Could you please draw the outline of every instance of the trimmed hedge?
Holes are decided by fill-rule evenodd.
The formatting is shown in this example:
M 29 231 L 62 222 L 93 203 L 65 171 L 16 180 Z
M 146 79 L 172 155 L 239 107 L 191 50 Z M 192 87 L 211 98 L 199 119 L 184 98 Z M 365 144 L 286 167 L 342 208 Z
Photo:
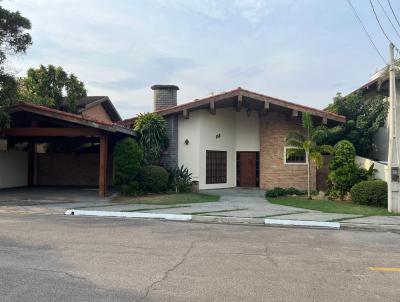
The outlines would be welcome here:
M 285 188 L 278 187 L 273 188 L 275 189 L 267 190 L 265 196 L 268 197 L 278 197 L 288 195 L 304 195 L 306 192 L 302 190 L 298 190 L 298 189 L 292 187 L 284 189 Z
M 151 165 L 143 167 L 140 171 L 139 176 L 140 185 L 142 190 L 146 193 L 160 193 L 168 191 L 168 180 L 169 176 L 167 171 L 165 168 L 158 166 Z
M 370 181 L 363 181 L 356 184 L 350 190 L 352 201 L 356 203 L 361 204 L 372 206 L 385 207 L 387 206 L 387 197 L 388 199 L 387 192 L 388 188 L 386 182 L 382 180 L 374 180 Z

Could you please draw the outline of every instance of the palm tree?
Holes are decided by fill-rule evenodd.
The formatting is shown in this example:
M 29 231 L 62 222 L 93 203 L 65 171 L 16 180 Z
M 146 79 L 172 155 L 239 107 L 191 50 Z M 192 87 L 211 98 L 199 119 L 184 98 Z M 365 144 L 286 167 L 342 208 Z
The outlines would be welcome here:
M 288 147 L 286 153 L 289 155 L 301 155 L 305 153 L 307 164 L 307 191 L 308 199 L 311 199 L 311 162 L 315 163 L 317 168 L 321 168 L 323 164 L 323 154 L 329 154 L 333 152 L 332 146 L 326 145 L 318 145 L 317 142 L 318 138 L 325 134 L 324 128 L 320 127 L 314 127 L 311 115 L 308 113 L 302 113 L 302 127 L 306 130 L 301 132 L 299 131 L 291 131 L 287 134 L 286 139 L 286 146 Z

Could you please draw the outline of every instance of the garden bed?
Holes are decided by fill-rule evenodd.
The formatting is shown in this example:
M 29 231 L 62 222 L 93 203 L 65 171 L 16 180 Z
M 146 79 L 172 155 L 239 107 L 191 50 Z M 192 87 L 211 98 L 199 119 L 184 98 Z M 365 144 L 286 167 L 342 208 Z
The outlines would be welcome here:
M 276 204 L 288 206 L 319 211 L 329 213 L 335 213 L 350 214 L 368 216 L 397 216 L 398 214 L 388 212 L 386 208 L 368 206 L 356 204 L 349 201 L 323 200 L 310 200 L 305 197 L 298 197 L 286 196 L 284 197 L 272 198 L 268 197 L 268 201 L 273 204 Z
M 141 196 L 131 197 L 126 197 L 118 196 L 113 199 L 114 202 L 121 202 L 129 204 L 145 204 L 168 205 L 173 205 L 182 204 L 195 203 L 214 202 L 218 201 L 220 197 L 216 195 L 201 193 L 172 193 L 168 194 L 149 194 Z

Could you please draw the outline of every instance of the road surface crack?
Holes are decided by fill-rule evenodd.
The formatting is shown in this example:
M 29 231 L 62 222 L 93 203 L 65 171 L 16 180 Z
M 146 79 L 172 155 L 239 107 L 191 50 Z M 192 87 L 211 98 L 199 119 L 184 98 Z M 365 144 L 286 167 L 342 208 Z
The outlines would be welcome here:
M 267 243 L 265 243 L 264 250 L 264 256 L 276 267 L 278 267 L 278 264 L 276 260 L 274 259 L 269 250 Z
M 172 272 L 173 272 L 181 266 L 186 260 L 188 256 L 193 249 L 195 245 L 196 244 L 202 242 L 207 241 L 210 236 L 209 235 L 207 239 L 197 240 L 193 240 L 188 248 L 182 256 L 181 260 L 178 262 L 173 266 L 164 272 L 163 277 L 158 280 L 157 280 L 152 283 L 145 289 L 145 294 L 137 301 L 140 302 L 145 301 L 148 297 L 150 293 L 154 288 L 157 285 L 161 283 L 167 279 Z
M 85 280 L 87 279 L 83 277 L 76 276 L 68 272 L 53 270 L 47 269 L 31 268 L 27 268 L 34 271 L 36 271 L 48 273 L 62 274 L 68 277 L 76 279 Z

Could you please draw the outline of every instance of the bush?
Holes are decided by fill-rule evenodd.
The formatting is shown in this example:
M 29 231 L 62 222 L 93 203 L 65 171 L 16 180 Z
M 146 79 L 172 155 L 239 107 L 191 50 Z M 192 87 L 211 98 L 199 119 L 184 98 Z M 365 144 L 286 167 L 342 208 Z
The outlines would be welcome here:
M 286 195 L 285 189 L 278 187 L 273 188 L 275 189 L 267 190 L 266 193 L 266 197 L 278 197 Z
M 126 138 L 117 143 L 114 150 L 114 156 L 115 174 L 114 185 L 118 187 L 121 195 L 136 195 L 135 189 L 137 186 L 135 182 L 141 167 L 141 162 L 143 158 L 143 152 L 135 140 L 131 138 Z
M 150 165 L 151 166 L 146 166 L 142 168 L 139 174 L 140 187 L 144 192 L 149 193 L 157 193 L 166 192 L 168 188 L 168 173 L 166 169 L 162 167 Z
M 306 193 L 306 191 L 304 190 L 300 190 L 293 187 L 285 188 L 277 187 L 273 188 L 275 189 L 267 190 L 265 196 L 268 197 L 278 197 L 288 195 L 305 195 Z
M 285 194 L 288 195 L 302 195 L 306 194 L 306 191 L 297 189 L 293 187 L 288 187 L 290 188 L 285 189 Z
M 174 189 L 178 192 L 191 192 L 192 178 L 191 176 L 193 174 L 189 172 L 188 168 L 186 168 L 182 165 L 181 167 L 176 167 L 173 171 L 173 183 Z
M 350 192 L 352 200 L 356 203 L 361 204 L 372 206 L 387 207 L 387 197 L 388 199 L 387 192 L 388 188 L 386 182 L 382 180 L 373 180 L 371 181 L 363 181 L 356 184 L 352 187 Z
M 352 143 L 346 140 L 342 140 L 334 146 L 334 150 L 333 157 L 330 163 L 330 171 L 328 177 L 332 184 L 332 190 L 338 192 L 340 198 L 342 199 L 355 183 L 357 183 L 359 176 L 359 170 L 355 162 L 355 149 Z

